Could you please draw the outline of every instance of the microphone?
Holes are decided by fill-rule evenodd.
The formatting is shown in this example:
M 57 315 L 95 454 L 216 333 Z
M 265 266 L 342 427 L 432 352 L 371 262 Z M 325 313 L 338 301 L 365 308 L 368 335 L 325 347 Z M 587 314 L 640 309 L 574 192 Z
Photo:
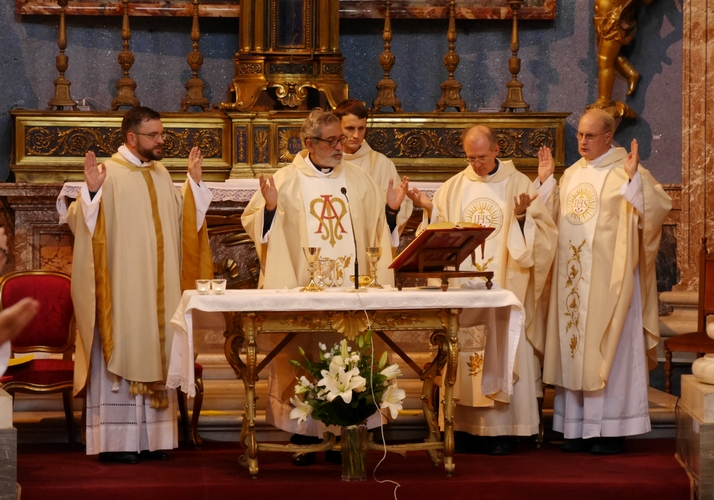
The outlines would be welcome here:
M 345 197 L 347 201 L 348 211 L 350 218 L 351 225 L 355 250 L 354 267 L 354 280 L 355 290 L 359 289 L 358 259 L 356 238 L 356 234 L 354 228 L 354 224 L 351 212 L 351 208 L 348 196 L 346 187 L 342 187 L 341 192 Z

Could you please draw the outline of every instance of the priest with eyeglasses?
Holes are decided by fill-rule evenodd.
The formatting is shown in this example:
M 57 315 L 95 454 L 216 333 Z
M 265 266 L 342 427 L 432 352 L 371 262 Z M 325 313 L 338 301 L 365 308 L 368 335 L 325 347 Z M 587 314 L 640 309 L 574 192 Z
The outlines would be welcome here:
M 339 118 L 332 113 L 317 109 L 312 111 L 301 127 L 300 136 L 306 149 L 296 154 L 294 160 L 271 176 L 260 176 L 260 186 L 246 208 L 242 217 L 243 226 L 254 242 L 261 266 L 259 289 L 296 289 L 309 283 L 308 263 L 303 249 L 307 247 L 320 247 L 320 256 L 335 260 L 334 270 L 325 280 L 326 287 L 354 288 L 349 276 L 354 274 L 356 258 L 360 275 L 368 273 L 367 247 L 382 246 L 382 256 L 377 265 L 377 279 L 383 285 L 393 285 L 393 272 L 389 269 L 392 241 L 396 236 L 396 217 L 385 221 L 385 196 L 369 175 L 357 167 L 343 161 L 343 146 L 347 139 L 343 133 Z M 301 423 L 290 418 L 291 404 L 297 374 L 289 361 L 302 359 L 298 349 L 302 347 L 308 354 L 317 349 L 318 342 L 332 342 L 335 338 L 312 334 L 295 337 L 269 364 L 269 393 L 266 411 L 267 422 L 293 434 L 293 443 L 308 444 L 319 442 L 325 428 L 323 424 L 310 418 Z M 309 465 L 315 461 L 315 453 L 294 455 L 294 465 Z M 281 339 L 270 338 L 271 348 Z

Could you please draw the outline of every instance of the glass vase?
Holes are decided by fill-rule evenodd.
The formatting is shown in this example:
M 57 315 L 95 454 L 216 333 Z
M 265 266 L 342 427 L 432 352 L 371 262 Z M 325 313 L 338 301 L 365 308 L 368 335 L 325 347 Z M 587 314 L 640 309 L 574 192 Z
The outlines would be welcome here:
M 355 425 L 341 427 L 342 481 L 366 481 L 366 471 L 365 467 L 367 446 L 367 425 L 365 422 Z

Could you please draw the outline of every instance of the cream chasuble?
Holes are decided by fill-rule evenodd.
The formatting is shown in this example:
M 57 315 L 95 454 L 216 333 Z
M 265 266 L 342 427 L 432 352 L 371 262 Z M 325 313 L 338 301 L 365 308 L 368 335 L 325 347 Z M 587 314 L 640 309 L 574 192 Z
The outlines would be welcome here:
M 564 293 L 559 294 L 557 309 L 560 323 L 566 326 L 566 334 L 561 336 L 561 353 L 567 354 L 563 362 L 576 378 L 575 383 L 582 383 L 577 378 L 583 372 L 583 344 L 591 280 L 592 256 L 592 247 L 599 210 L 600 193 L 606 177 L 609 172 L 611 165 L 603 167 L 591 167 L 576 170 L 569 183 L 559 219 L 559 228 L 566 233 L 569 237 L 560 239 L 558 253 L 567 264 L 557 267 L 557 283 L 565 283 Z
M 584 158 L 566 170 L 560 182 L 559 249 L 551 292 L 543 380 L 556 386 L 556 400 L 554 404 L 554 429 L 564 432 L 566 438 L 634 435 L 650 430 L 647 396 L 647 353 L 653 356 L 659 337 L 655 268 L 662 223 L 671 206 L 671 200 L 654 178 L 640 165 L 634 179 L 630 183 L 623 166 L 628 153 L 622 148 L 614 148 L 589 166 Z
M 260 288 L 293 288 L 305 286 L 309 280 L 308 266 L 302 248 L 318 242 L 322 255 L 348 255 L 355 252 L 346 200 L 340 192 L 342 186 L 346 187 L 357 244 L 360 274 L 367 274 L 366 246 L 378 241 L 382 247 L 382 257 L 378 264 L 378 280 L 383 285 L 394 285 L 393 272 L 387 268 L 391 262 L 391 245 L 384 213 L 385 201 L 384 194 L 369 176 L 358 168 L 349 168 L 344 161 L 328 174 L 319 173 L 307 159 L 308 151 L 301 151 L 294 159 L 292 163 L 278 170 L 273 177 L 278 193 L 278 206 L 266 242 L 263 236 L 263 222 L 265 202 L 260 191 L 256 192 L 246 208 L 242 217 L 244 227 L 255 243 L 261 262 Z M 300 424 L 289 416 L 292 406 L 288 400 L 294 393 L 296 371 L 289 361 L 302 359 L 297 347 L 302 347 L 308 356 L 317 353 L 317 341 L 331 345 L 339 341 L 339 336 L 308 334 L 296 336 L 269 364 L 269 394 L 266 406 L 266 418 L 269 423 L 288 432 L 306 435 L 321 436 L 325 426 L 310 418 Z M 348 276 L 354 273 L 351 262 L 339 277 L 337 269 L 333 274 L 336 284 L 346 287 L 352 286 Z M 257 338 L 262 351 L 267 352 L 281 340 L 276 334 Z M 336 229 L 334 248 L 328 235 L 328 228 Z M 325 214 L 321 225 L 315 214 Z M 382 349 L 375 343 L 377 357 Z
M 343 160 L 356 165 L 370 176 L 386 196 L 389 185 L 389 179 L 393 180 L 393 187 L 397 187 L 401 183 L 401 179 L 393 162 L 383 154 L 373 150 L 367 141 L 363 141 L 359 149 L 354 154 L 343 153 Z M 397 216 L 397 228 L 398 234 L 401 234 L 413 211 L 413 204 L 411 200 L 405 196 Z
M 331 275 L 325 279 L 325 285 L 339 287 L 348 287 L 352 286 L 349 276 L 354 274 L 353 262 L 356 254 L 352 229 L 352 222 L 348 208 L 348 202 L 341 190 L 346 187 L 344 171 L 340 173 L 338 177 L 332 178 L 317 171 L 315 176 L 307 176 L 299 172 L 300 182 L 302 190 L 308 242 L 309 246 L 320 248 L 320 258 L 326 257 L 335 260 L 335 265 Z
M 199 247 L 183 249 L 183 253 L 196 258 L 182 266 L 182 222 L 186 216 L 181 213 L 190 206 L 190 218 L 196 231 L 197 210 L 191 189 L 184 189 L 184 197 L 174 186 L 167 170 L 158 161 L 142 168 L 135 166 L 118 153 L 102 165 L 108 173 L 101 191 L 96 223 L 92 229 L 88 225 L 82 204 L 78 201 L 69 206 L 67 220 L 75 236 L 72 293 L 79 332 L 75 356 L 75 392 L 86 389 L 87 413 L 87 455 L 101 452 L 169 449 L 177 446 L 176 395 L 164 387 L 173 338 L 170 319 L 180 300 L 182 271 L 193 267 L 197 277 L 209 270 L 198 262 L 211 262 L 205 223 L 197 236 L 187 237 Z
M 432 221 L 445 220 L 450 222 L 469 221 L 496 228 L 487 241 L 483 259 L 479 248 L 476 252 L 474 263 L 468 260 L 461 264 L 461 269 L 493 270 L 494 282 L 512 291 L 523 303 L 526 311 L 525 332 L 511 346 L 486 328 L 487 321 L 472 316 L 486 313 L 477 311 L 464 311 L 461 320 L 462 324 L 476 325 L 459 330 L 460 353 L 455 396 L 459 399 L 455 413 L 455 429 L 485 436 L 508 435 L 531 435 L 538 431 L 538 411 L 536 395 L 540 390 L 540 361 L 535 353 L 543 351 L 542 329 L 534 319 L 555 249 L 556 234 L 555 225 L 538 197 L 528 209 L 522 232 L 514 213 L 513 197 L 524 192 L 534 195 L 535 191 L 529 179 L 516 170 L 511 161 L 499 162 L 499 170 L 492 176 L 478 177 L 470 166 L 446 182 L 435 194 Z M 491 390 L 496 380 L 511 371 L 515 382 L 511 393 Z M 482 286 L 480 279 L 470 280 L 450 280 L 450 286 Z

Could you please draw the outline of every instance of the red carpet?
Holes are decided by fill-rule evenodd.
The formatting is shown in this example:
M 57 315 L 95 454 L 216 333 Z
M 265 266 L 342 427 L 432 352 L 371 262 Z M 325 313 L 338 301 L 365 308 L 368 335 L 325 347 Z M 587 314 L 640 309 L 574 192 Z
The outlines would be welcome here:
M 111 465 L 99 463 L 96 457 L 87 457 L 80 448 L 71 449 L 68 445 L 20 445 L 18 451 L 18 481 L 22 487 L 22 500 L 70 500 L 89 499 L 154 500 L 165 499 L 220 500 L 289 498 L 290 500 L 332 498 L 343 500 L 355 498 L 386 499 L 393 498 L 393 485 L 376 483 L 370 475 L 382 455 L 371 451 L 368 460 L 368 481 L 360 483 L 345 483 L 340 480 L 340 466 L 325 464 L 319 454 L 317 465 L 301 468 L 291 466 L 288 453 L 265 453 L 260 456 L 260 471 L 257 479 L 251 480 L 247 471 L 238 464 L 240 452 L 235 443 L 209 443 L 200 451 L 178 449 L 171 452 L 171 459 L 164 462 L 144 462 L 138 465 Z M 539 450 L 529 443 L 520 443 L 516 452 L 506 457 L 489 457 L 484 455 L 458 454 L 455 458 L 456 469 L 453 477 L 447 478 L 442 468 L 434 468 L 424 452 L 410 453 L 405 457 L 390 453 L 377 471 L 378 479 L 390 479 L 401 484 L 396 496 L 403 500 L 427 498 L 480 500 L 557 499 L 589 500 L 646 499 L 689 500 L 691 482 L 674 457 L 675 441 L 668 440 L 628 440 L 626 452 L 618 456 L 598 457 L 587 454 L 567 454 L 547 443 Z

